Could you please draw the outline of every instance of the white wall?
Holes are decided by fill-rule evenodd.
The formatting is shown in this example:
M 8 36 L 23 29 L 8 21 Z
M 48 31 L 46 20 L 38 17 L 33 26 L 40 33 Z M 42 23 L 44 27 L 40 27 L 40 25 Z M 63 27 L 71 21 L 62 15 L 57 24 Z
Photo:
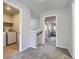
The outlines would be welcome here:
M 70 36 L 70 40 L 68 40 L 68 43 L 69 51 L 73 57 L 74 59 L 74 15 L 73 17 L 74 13 L 74 1 L 69 5 L 68 10 L 69 8 L 69 21 L 70 25 L 69 30 L 70 28 L 69 32 Z
M 69 47 L 69 45 L 72 50 L 71 45 L 71 43 L 69 43 L 73 41 L 71 41 L 72 39 L 72 19 L 69 19 L 72 17 L 69 17 L 69 13 L 70 13 L 68 6 L 67 8 L 63 8 L 49 12 L 42 14 L 41 15 L 41 29 L 43 29 L 42 22 L 43 18 L 42 20 L 43 16 L 54 15 L 52 14 L 57 14 L 57 33 L 56 46 L 59 47 L 66 48 L 70 50 Z
M 15 14 L 14 14 L 12 18 L 13 22 L 13 29 L 17 32 L 19 32 L 19 13 Z
M 17 33 L 17 43 L 19 43 L 19 34 L 18 36 L 19 32 L 19 13 L 15 14 L 14 14 L 12 18 L 13 22 L 13 28 L 12 26 L 13 30 L 15 30 Z
M 25 6 L 19 1 L 15 0 L 8 0 L 8 1 L 21 8 L 22 10 L 22 18 L 21 16 L 19 17 L 23 20 L 20 20 L 20 26 L 19 24 L 20 28 L 19 31 L 20 29 L 20 37 L 19 44 L 20 42 L 19 46 L 20 44 L 19 48 L 20 46 L 20 51 L 22 51 L 28 48 L 29 46 L 29 37 L 30 25 L 30 13 L 29 9 Z
M 38 34 L 34 31 L 30 31 L 30 37 L 29 41 L 30 47 L 35 48 L 36 48 L 36 47 L 37 35 L 35 34 Z
M 4 13 L 3 16 L 3 22 L 7 22 L 12 23 L 13 21 L 12 16 L 9 14 Z M 7 32 L 8 30 L 9 29 L 13 29 L 10 27 L 5 27 L 4 25 L 4 32 Z
M 40 19 L 31 19 L 31 30 L 34 31 L 41 29 L 40 28 Z
M 3 22 L 12 22 L 12 16 L 8 14 L 4 13 L 3 16 Z

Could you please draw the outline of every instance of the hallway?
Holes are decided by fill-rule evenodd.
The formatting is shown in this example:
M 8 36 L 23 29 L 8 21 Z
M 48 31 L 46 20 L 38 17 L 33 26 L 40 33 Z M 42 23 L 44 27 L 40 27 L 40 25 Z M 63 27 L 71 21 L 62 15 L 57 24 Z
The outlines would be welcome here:
M 54 42 L 54 39 L 53 41 L 49 42 L 51 41 L 44 43 L 46 44 L 38 46 L 38 48 L 28 48 L 27 50 L 17 54 L 11 56 L 7 59 L 72 59 L 72 58 L 69 53 L 66 49 L 59 48 L 54 45 L 56 44 L 52 42 Z

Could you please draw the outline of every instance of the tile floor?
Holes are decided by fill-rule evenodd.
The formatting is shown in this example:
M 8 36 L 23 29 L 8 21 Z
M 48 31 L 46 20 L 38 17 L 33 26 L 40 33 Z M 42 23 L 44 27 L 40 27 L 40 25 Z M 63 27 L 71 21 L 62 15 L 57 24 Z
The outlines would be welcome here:
M 17 44 L 14 44 L 7 46 L 2 49 L 4 49 L 3 52 L 3 58 L 6 59 L 11 55 L 13 54 L 13 55 L 19 52 L 18 49 L 18 45 Z

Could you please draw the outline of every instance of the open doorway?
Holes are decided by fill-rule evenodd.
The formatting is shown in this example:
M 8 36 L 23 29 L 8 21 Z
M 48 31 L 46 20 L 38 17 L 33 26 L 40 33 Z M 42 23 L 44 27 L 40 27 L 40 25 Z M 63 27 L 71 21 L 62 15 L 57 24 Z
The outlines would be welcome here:
M 20 14 L 20 10 L 16 7 L 7 2 L 3 2 L 3 39 L 4 53 L 4 59 L 5 59 L 12 54 L 17 53 L 18 53 L 20 49 L 20 44 L 19 46 L 20 42 L 20 37 L 19 39 L 20 35 L 19 32 L 20 34 L 20 24 L 19 26 L 20 20 L 20 16 L 21 18 Z
M 56 47 L 56 41 L 57 33 L 56 35 L 57 32 L 56 27 L 57 29 L 56 24 L 57 19 L 56 18 L 58 17 L 54 16 L 46 16 L 44 17 L 43 26 L 43 40 L 46 42 L 52 42 Z

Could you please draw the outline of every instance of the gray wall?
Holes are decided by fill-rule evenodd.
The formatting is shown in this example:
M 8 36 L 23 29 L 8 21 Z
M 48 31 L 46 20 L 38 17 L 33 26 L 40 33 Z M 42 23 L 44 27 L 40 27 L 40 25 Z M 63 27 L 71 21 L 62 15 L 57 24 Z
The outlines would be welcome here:
M 28 8 L 25 8 L 27 7 L 23 5 L 20 1 L 14 0 L 8 0 L 8 1 L 21 8 L 22 10 L 22 20 L 20 20 L 20 30 L 19 28 L 20 32 L 20 37 L 21 41 L 20 39 L 19 42 L 20 51 L 22 51 L 28 48 L 29 46 L 29 36 L 30 32 L 29 34 L 30 30 L 30 21 L 31 17 L 30 16 L 30 12 Z
M 31 19 L 31 30 L 34 31 L 41 29 L 40 28 L 40 19 L 33 19 L 35 18 Z

